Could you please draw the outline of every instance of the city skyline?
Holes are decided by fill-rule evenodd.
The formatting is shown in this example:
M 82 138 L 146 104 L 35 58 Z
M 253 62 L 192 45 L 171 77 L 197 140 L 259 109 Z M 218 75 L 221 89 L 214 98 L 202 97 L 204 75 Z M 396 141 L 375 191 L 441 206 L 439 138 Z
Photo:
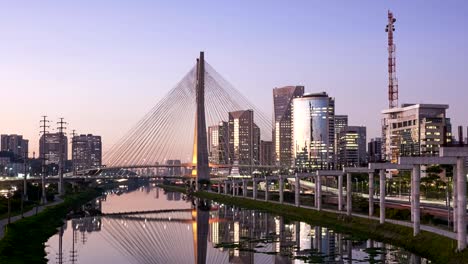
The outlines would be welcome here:
M 467 95 L 457 92 L 468 84 L 468 78 L 462 72 L 466 65 L 463 59 L 468 52 L 467 38 L 458 34 L 463 31 L 465 3 L 461 2 L 423 4 L 419 2 L 410 4 L 365 1 L 367 4 L 310 3 L 300 2 L 292 7 L 274 2 L 270 5 L 248 4 L 248 11 L 237 6 L 221 5 L 205 2 L 196 7 L 191 3 L 169 5 L 141 2 L 128 9 L 126 4 L 77 6 L 55 2 L 40 4 L 30 2 L 26 10 L 19 4 L 11 4 L 1 10 L 0 27 L 9 41 L 0 44 L 3 62 L 0 66 L 0 84 L 12 100 L 3 100 L 0 127 L 1 134 L 20 134 L 30 141 L 30 157 L 34 150 L 38 157 L 39 121 L 41 115 L 47 114 L 51 120 L 51 127 L 62 115 L 70 124 L 67 132 L 102 134 L 104 152 L 109 148 L 172 88 L 194 62 L 192 57 L 201 49 L 207 51 L 209 60 L 242 94 L 248 94 L 252 101 L 268 114 L 272 114 L 273 102 L 271 95 L 273 88 L 288 85 L 304 85 L 306 92 L 326 92 L 336 99 L 336 113 L 348 115 L 351 124 L 368 126 L 368 139 L 381 135 L 381 113 L 387 106 L 387 52 L 385 27 L 387 9 L 391 9 L 396 17 L 397 75 L 400 87 L 400 103 L 437 103 L 450 105 L 447 115 L 452 119 L 453 126 L 464 125 L 463 110 Z M 195 18 L 196 23 L 186 23 L 179 19 L 185 16 Z M 192 12 L 202 8 L 211 16 L 205 16 Z M 368 102 L 367 107 L 354 107 L 363 102 Z M 184 39 L 190 40 L 191 45 L 180 43 Z M 6 25 L 15 24 L 14 31 Z M 198 26 L 205 26 L 203 31 L 197 30 Z M 283 19 L 293 15 L 295 19 Z M 256 23 L 247 23 L 249 18 Z M 168 19 L 174 23 L 163 23 Z M 248 61 L 249 67 L 242 66 Z

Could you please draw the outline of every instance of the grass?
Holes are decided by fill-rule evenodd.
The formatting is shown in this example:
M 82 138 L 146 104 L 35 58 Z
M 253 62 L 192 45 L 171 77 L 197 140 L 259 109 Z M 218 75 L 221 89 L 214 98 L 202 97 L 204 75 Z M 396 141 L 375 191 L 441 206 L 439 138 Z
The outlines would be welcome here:
M 83 204 L 93 199 L 101 194 L 101 190 L 95 189 L 90 189 L 83 192 L 67 195 L 62 203 L 45 209 L 37 215 L 22 219 L 7 226 L 4 238 L 0 242 L 0 263 L 18 264 L 21 263 L 47 263 L 46 255 L 45 251 L 44 244 L 49 238 L 57 232 L 57 228 L 63 225 L 63 220 L 68 212 L 79 207 Z
M 330 228 L 340 233 L 351 234 L 373 239 L 402 247 L 436 263 L 451 264 L 468 263 L 468 249 L 455 254 L 457 244 L 455 240 L 425 231 L 414 237 L 412 228 L 386 223 L 382 225 L 377 221 L 363 218 L 353 217 L 346 217 L 344 215 L 295 207 L 290 205 L 284 205 L 256 200 L 241 198 L 206 192 L 196 192 L 195 196 L 216 201 L 221 203 L 235 205 L 245 208 L 269 211 L 275 214 L 284 216 L 294 221 L 302 221 L 314 225 Z M 170 186 L 163 186 L 165 189 L 174 191 L 183 192 L 185 188 Z

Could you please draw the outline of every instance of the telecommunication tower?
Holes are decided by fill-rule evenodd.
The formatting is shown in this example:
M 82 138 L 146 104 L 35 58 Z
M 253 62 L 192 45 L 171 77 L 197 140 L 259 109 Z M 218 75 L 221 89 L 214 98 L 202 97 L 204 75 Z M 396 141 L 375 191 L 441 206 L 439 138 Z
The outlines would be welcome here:
M 394 23 L 396 22 L 396 18 L 394 17 L 392 12 L 389 9 L 388 14 L 388 23 L 385 30 L 388 34 L 388 70 L 389 76 L 388 91 L 389 109 L 393 108 L 398 107 L 398 81 L 396 77 L 396 60 L 395 55 L 396 47 L 393 40 L 393 35 L 395 30 Z

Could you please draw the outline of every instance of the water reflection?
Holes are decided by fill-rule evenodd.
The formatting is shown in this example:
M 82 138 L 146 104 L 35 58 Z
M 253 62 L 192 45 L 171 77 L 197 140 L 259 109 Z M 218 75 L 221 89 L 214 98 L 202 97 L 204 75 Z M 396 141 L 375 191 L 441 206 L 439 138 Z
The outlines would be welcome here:
M 51 237 L 47 243 L 47 255 L 50 263 L 235 263 L 416 263 L 429 263 L 428 261 L 397 247 L 370 240 L 363 240 L 337 233 L 327 228 L 312 226 L 302 222 L 291 222 L 284 218 L 260 211 L 243 209 L 214 203 L 204 200 L 190 200 L 178 193 L 165 192 L 161 189 L 145 187 L 134 190 L 123 189 L 110 193 L 104 198 L 96 203 L 107 215 L 96 217 L 87 217 L 68 221 L 55 236 Z M 110 214 L 120 212 L 132 212 L 127 214 Z

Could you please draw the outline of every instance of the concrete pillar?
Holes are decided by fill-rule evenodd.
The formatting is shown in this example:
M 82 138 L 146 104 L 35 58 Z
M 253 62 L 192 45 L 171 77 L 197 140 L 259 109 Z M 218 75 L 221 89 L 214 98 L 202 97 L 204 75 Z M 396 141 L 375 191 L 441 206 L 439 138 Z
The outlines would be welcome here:
M 351 173 L 347 173 L 347 185 L 346 189 L 347 201 L 347 215 L 350 216 L 351 216 L 352 212 L 352 178 Z
M 457 232 L 457 207 L 458 209 L 457 202 L 457 174 L 456 165 L 454 165 L 453 168 L 453 232 Z
M 279 201 L 282 205 L 284 202 L 284 177 L 281 175 L 279 175 Z
M 296 173 L 295 178 L 295 206 L 300 207 L 300 180 L 298 176 L 297 175 Z
M 267 177 L 265 175 L 265 201 L 268 201 L 269 197 L 269 186 Z
M 235 195 L 236 184 L 233 179 L 232 184 L 232 196 L 236 196 Z
M 242 188 L 243 193 L 243 197 L 247 197 L 247 184 L 246 179 L 243 179 L 242 182 L 243 186 L 242 184 L 243 190 Z
M 385 170 L 381 169 L 379 175 L 380 173 L 380 224 L 383 224 L 385 221 L 385 181 L 386 179 L 385 174 Z
M 321 183 L 321 176 L 316 175 L 316 181 L 317 191 L 315 197 L 317 206 L 317 210 L 319 210 L 319 212 L 322 208 L 322 203 L 321 199 L 322 197 L 321 192 L 322 188 Z
M 257 182 L 254 178 L 253 180 L 253 199 L 256 200 L 257 198 Z
M 413 235 L 415 236 L 419 234 L 420 230 L 420 165 L 413 165 L 412 178 L 411 190 L 412 196 L 412 208 L 411 208 L 413 216 Z
M 227 195 L 228 193 L 228 183 L 226 180 L 224 183 L 224 194 Z
M 374 212 L 374 173 L 372 172 L 368 174 L 369 178 L 369 216 L 373 216 Z
M 343 176 L 341 173 L 338 177 L 338 211 L 342 211 L 343 207 L 342 202 L 343 204 Z
M 467 233 L 466 228 L 466 207 L 467 203 L 466 198 L 466 185 L 465 162 L 465 157 L 457 157 L 457 232 L 457 238 L 458 244 L 457 248 L 459 252 L 460 251 L 466 248 L 466 237 Z

